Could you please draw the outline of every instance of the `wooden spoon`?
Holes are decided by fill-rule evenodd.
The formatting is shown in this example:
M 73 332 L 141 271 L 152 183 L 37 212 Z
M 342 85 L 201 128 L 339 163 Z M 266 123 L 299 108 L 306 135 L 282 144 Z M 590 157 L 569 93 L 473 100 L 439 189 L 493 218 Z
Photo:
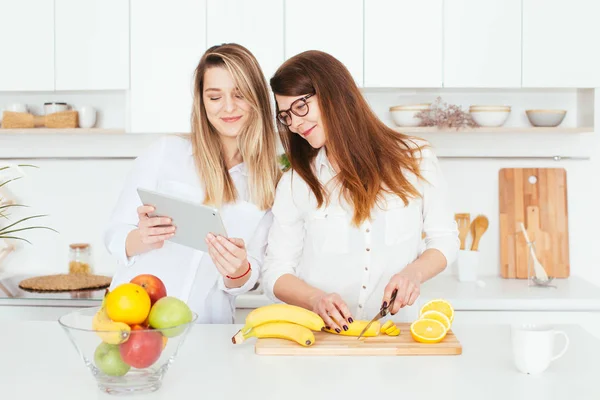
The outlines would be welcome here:
M 473 221 L 471 225 L 471 233 L 473 237 L 473 240 L 471 248 L 472 251 L 477 251 L 478 247 L 479 241 L 488 228 L 489 224 L 489 221 L 487 217 L 483 215 L 478 215 Z

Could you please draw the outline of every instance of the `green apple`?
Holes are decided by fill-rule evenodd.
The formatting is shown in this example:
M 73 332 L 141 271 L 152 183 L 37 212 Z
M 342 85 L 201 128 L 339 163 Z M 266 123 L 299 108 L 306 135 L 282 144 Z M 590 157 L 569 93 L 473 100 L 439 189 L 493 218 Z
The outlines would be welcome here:
M 155 329 L 163 329 L 162 334 L 167 337 L 174 337 L 179 335 L 185 330 L 185 326 L 181 326 L 180 325 L 186 324 L 192 321 L 192 312 L 185 302 L 175 297 L 167 296 L 158 300 L 152 307 L 149 314 L 148 321 L 150 326 Z M 176 326 L 180 326 L 176 329 L 168 329 Z
M 118 345 L 109 344 L 103 342 L 95 349 L 94 357 L 95 365 L 105 374 L 111 376 L 123 376 L 130 370 L 130 366 L 123 361 Z

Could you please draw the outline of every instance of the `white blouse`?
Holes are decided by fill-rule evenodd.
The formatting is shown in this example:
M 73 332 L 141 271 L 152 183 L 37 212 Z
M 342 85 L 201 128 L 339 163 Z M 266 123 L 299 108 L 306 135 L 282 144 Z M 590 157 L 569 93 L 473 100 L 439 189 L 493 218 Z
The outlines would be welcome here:
M 417 258 L 427 249 L 437 248 L 446 258 L 448 267 L 454 260 L 459 248 L 458 230 L 453 215 L 446 205 L 446 186 L 436 157 L 430 149 L 423 149 L 420 163 L 421 173 L 427 181 L 417 180 L 413 173 L 406 176 L 424 197 L 411 200 L 407 207 L 397 195 L 386 195 L 387 206 L 374 207 L 371 221 L 365 221 L 359 228 L 351 225 L 352 213 L 348 206 L 338 201 L 339 189 L 331 195 L 329 204 L 317 210 L 316 199 L 303 179 L 291 171 L 285 173 L 278 186 L 273 210 L 274 220 L 269 235 L 267 253 L 262 273 L 262 285 L 267 295 L 274 301 L 279 302 L 273 292 L 274 284 L 283 274 L 293 274 L 313 286 L 330 293 L 338 293 L 347 304 L 355 319 L 370 319 L 380 310 L 384 289 L 391 277 Z M 336 174 L 322 148 L 315 159 L 317 177 L 325 186 Z M 416 304 L 402 309 L 393 319 L 400 321 L 410 322 L 419 316 Z
M 250 278 L 242 287 L 230 289 L 225 287 L 223 278 L 218 272 L 209 255 L 191 248 L 167 241 L 162 248 L 128 258 L 125 251 L 125 240 L 130 231 L 137 228 L 138 218 L 136 208 L 142 204 L 136 189 L 141 187 L 190 200 L 200 202 L 204 199 L 204 191 L 200 183 L 195 164 L 190 140 L 174 135 L 168 135 L 160 139 L 135 161 L 133 168 L 126 180 L 105 234 L 105 245 L 109 252 L 117 258 L 119 264 L 111 284 L 110 290 L 140 274 L 154 274 L 164 282 L 168 294 L 187 302 L 191 309 L 199 315 L 198 323 L 233 323 L 236 295 L 249 291 L 257 282 L 263 261 L 268 232 L 272 222 L 272 213 L 261 210 L 249 201 L 248 174 L 244 162 L 228 170 L 240 197 L 236 203 L 221 207 L 223 221 L 229 236 L 245 240 L 249 261 L 253 267 Z M 205 237 L 197 237 L 201 242 Z

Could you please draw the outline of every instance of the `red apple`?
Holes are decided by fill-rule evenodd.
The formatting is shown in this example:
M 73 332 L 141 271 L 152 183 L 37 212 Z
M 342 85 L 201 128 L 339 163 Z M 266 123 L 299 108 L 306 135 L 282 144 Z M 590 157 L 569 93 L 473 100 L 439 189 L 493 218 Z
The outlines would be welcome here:
M 119 345 L 119 349 L 121 357 L 126 364 L 139 369 L 148 367 L 155 363 L 159 358 L 163 348 L 163 337 L 159 331 L 138 331 L 135 328 L 130 334 L 129 340 Z
M 165 286 L 163 282 L 157 277 L 153 275 L 149 274 L 143 274 L 137 276 L 133 278 L 130 282 L 138 285 L 143 287 L 149 295 L 151 302 L 151 306 L 157 301 L 163 297 L 167 296 L 167 291 Z

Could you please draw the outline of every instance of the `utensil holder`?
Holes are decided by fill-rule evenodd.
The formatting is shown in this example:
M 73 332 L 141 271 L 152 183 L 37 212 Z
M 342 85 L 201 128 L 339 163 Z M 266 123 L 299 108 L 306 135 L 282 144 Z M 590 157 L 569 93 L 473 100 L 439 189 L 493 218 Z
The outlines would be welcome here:
M 472 282 L 477 281 L 478 272 L 480 260 L 480 255 L 479 251 L 463 250 L 459 250 L 456 262 L 458 273 L 458 280 L 461 282 Z
M 548 281 L 544 282 L 538 281 L 536 273 L 534 267 L 534 262 L 532 252 L 537 256 L 535 244 L 535 240 L 529 242 L 526 241 L 528 247 L 528 251 L 527 258 L 528 256 L 527 265 L 527 279 L 528 287 L 549 287 L 554 288 L 557 287 L 551 284 L 553 278 L 548 274 Z

